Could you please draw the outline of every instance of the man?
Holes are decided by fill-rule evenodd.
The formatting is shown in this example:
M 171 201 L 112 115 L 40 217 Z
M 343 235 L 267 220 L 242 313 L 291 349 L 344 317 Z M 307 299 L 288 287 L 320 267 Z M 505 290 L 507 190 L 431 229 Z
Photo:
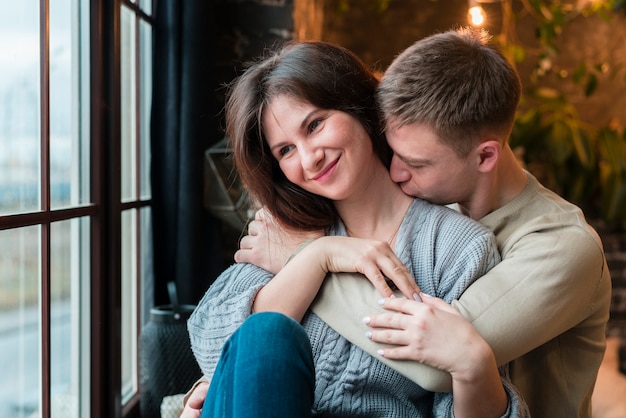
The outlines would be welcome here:
M 390 170 L 392 177 L 406 193 L 440 204 L 456 204 L 457 209 L 491 229 L 496 234 L 503 261 L 471 286 L 453 306 L 472 323 L 493 349 L 499 364 L 510 363 L 511 378 L 526 400 L 533 417 L 591 417 L 591 397 L 605 346 L 605 328 L 609 315 L 611 284 L 601 242 L 578 208 L 543 187 L 519 165 L 508 143 L 521 91 L 519 77 L 503 56 L 491 46 L 485 32 L 461 29 L 431 36 L 418 41 L 397 57 L 384 74 L 379 89 L 379 104 L 386 120 L 386 134 L 394 155 Z M 367 350 L 377 351 L 375 342 L 384 342 L 394 347 L 384 349 L 384 357 L 392 363 L 395 356 L 393 349 L 415 354 L 420 350 L 406 325 L 412 322 L 412 311 L 405 306 L 420 303 L 399 298 L 384 303 L 388 313 L 367 315 L 370 342 L 365 336 L 362 313 L 375 311 L 362 297 L 350 297 L 356 292 L 370 292 L 374 302 L 377 295 L 367 281 L 334 275 L 327 279 L 324 288 L 332 286 L 332 291 L 322 291 L 312 310 L 346 338 Z M 237 254 L 237 261 L 263 262 L 253 241 L 264 238 L 259 235 L 250 238 Z M 291 251 L 294 247 L 285 241 L 274 255 Z M 263 231 L 266 226 L 260 219 L 254 230 Z M 439 387 L 444 383 L 432 381 L 428 384 Z M 399 371 L 406 362 L 397 362 L 396 367 Z
M 460 211 L 493 230 L 497 237 L 503 261 L 469 288 L 453 305 L 471 322 L 492 347 L 500 365 L 510 362 L 511 379 L 525 397 L 533 417 L 591 417 L 591 394 L 605 348 L 605 328 L 609 315 L 611 283 L 600 240 L 579 209 L 543 187 L 519 165 L 508 143 L 521 90 L 518 75 L 503 56 L 488 44 L 488 38 L 484 32 L 461 29 L 431 36 L 417 42 L 398 56 L 384 74 L 378 92 L 379 103 L 385 118 L 387 139 L 394 152 L 390 170 L 393 179 L 401 185 L 405 193 L 441 204 L 456 203 Z M 326 303 L 338 311 L 327 316 L 349 317 L 345 313 L 359 308 Z M 349 298 L 356 305 L 361 298 Z

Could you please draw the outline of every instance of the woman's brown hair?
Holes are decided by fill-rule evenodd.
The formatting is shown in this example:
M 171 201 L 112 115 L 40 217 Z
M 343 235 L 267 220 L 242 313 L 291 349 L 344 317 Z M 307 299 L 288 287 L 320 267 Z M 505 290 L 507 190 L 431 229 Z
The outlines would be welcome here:
M 332 201 L 304 190 L 287 179 L 270 151 L 264 136 L 261 124 L 263 110 L 275 96 L 286 94 L 307 102 L 319 108 L 343 111 L 358 119 L 372 140 L 374 151 L 385 165 L 389 166 L 391 153 L 385 139 L 375 101 L 375 96 L 378 80 L 356 55 L 344 48 L 330 43 L 317 41 L 289 43 L 274 52 L 268 57 L 254 63 L 230 84 L 227 91 L 225 111 L 226 123 L 226 133 L 232 144 L 235 167 L 253 199 L 272 213 L 277 220 L 285 225 L 304 230 L 326 229 L 336 222 L 337 214 Z

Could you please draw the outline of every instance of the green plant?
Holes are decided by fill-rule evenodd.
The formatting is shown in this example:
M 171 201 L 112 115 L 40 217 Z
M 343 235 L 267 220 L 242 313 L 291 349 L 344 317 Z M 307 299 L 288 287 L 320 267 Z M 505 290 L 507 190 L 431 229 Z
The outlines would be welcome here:
M 626 134 L 611 126 L 597 127 L 586 125 L 579 119 L 573 106 L 560 94 L 553 90 L 539 89 L 532 93 L 537 100 L 535 104 L 520 112 L 516 120 L 510 146 L 519 151 L 528 169 L 536 175 L 544 184 L 569 200 L 581 206 L 588 216 L 603 219 L 609 227 L 626 229 Z
M 511 146 L 518 151 L 529 170 L 539 177 L 544 184 L 569 200 L 581 206 L 588 216 L 602 219 L 610 227 L 626 230 L 626 135 L 619 124 L 610 123 L 606 126 L 593 126 L 582 121 L 575 107 L 560 87 L 560 83 L 578 86 L 584 99 L 594 94 L 602 77 L 606 78 L 607 67 L 611 68 L 610 78 L 617 79 L 622 76 L 625 83 L 624 63 L 614 62 L 609 64 L 581 62 L 570 69 L 554 67 L 559 55 L 558 37 L 573 18 L 594 16 L 609 20 L 616 13 L 626 13 L 625 0 L 609 0 L 602 2 L 589 2 L 584 8 L 576 8 L 571 3 L 537 0 L 521 0 L 523 8 L 517 11 L 513 10 L 512 0 L 503 0 L 503 22 L 502 32 L 497 38 L 510 60 L 516 64 L 531 59 L 537 60 L 527 82 L 511 139 Z M 537 48 L 530 54 L 530 48 L 517 42 L 514 25 L 522 13 L 534 20 Z

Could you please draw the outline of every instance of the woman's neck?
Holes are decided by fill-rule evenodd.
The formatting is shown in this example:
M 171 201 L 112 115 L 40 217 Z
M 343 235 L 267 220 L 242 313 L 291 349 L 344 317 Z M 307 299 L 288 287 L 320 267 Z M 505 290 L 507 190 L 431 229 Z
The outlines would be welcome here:
M 368 177 L 368 181 L 364 182 L 361 189 L 357 189 L 351 198 L 341 201 L 335 202 L 337 210 L 345 226 L 348 236 L 380 240 L 392 244 L 398 231 L 400 225 L 413 198 L 404 194 L 398 185 L 392 181 L 387 170 Z

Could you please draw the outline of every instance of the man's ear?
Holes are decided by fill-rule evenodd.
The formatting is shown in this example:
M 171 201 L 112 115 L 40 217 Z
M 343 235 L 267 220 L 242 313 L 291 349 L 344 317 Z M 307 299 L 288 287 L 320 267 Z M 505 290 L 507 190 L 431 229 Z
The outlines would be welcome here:
M 495 168 L 502 149 L 502 146 L 499 141 L 493 140 L 488 140 L 479 144 L 478 149 L 479 163 L 478 167 L 479 171 L 484 173 L 489 172 Z

